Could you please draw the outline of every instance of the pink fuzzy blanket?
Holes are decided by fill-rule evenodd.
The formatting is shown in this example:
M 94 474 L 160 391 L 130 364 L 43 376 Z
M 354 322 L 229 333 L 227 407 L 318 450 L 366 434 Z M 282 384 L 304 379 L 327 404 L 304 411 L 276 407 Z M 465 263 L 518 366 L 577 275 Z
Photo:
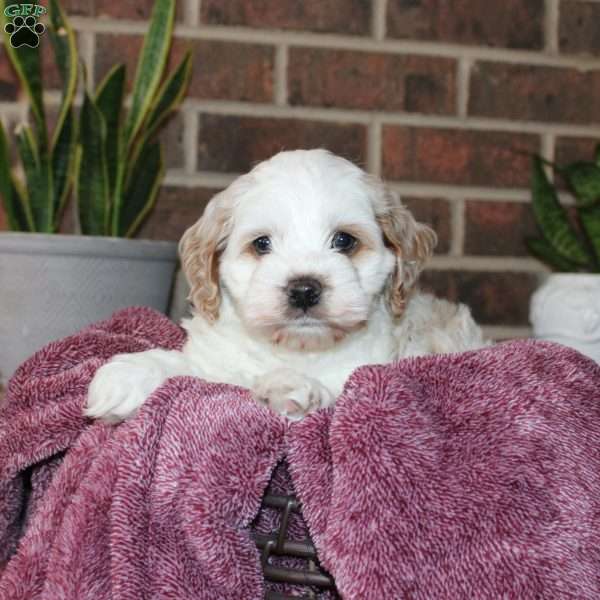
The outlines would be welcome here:
M 469 353 L 404 360 L 394 365 L 367 366 L 354 372 L 336 406 L 291 425 L 252 401 L 247 390 L 183 377 L 170 380 L 151 397 L 135 418 L 115 428 L 81 417 L 88 383 L 96 370 L 110 355 L 155 347 L 180 348 L 185 336 L 177 326 L 149 309 L 128 309 L 67 339 L 49 345 L 20 367 L 9 384 L 7 402 L 0 414 L 0 594 L 1 600 L 114 600 L 163 599 L 259 600 L 264 593 L 259 554 L 249 536 L 265 489 L 277 464 L 285 455 L 293 485 L 303 505 L 303 514 L 321 558 L 345 600 L 446 599 L 600 599 L 600 367 L 576 352 L 557 345 L 523 340 Z

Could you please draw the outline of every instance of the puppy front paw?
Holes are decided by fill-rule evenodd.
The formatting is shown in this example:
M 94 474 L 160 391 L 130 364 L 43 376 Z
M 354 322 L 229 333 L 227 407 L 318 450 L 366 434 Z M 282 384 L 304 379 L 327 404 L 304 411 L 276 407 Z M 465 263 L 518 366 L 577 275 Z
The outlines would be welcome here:
M 122 354 L 114 357 L 97 371 L 89 386 L 86 406 L 84 410 L 85 416 L 114 423 L 120 422 L 132 416 L 148 397 L 162 382 L 162 378 L 159 372 L 141 356 L 133 354 Z
M 291 369 L 281 368 L 269 372 L 256 378 L 252 392 L 255 399 L 275 412 L 283 415 L 292 420 L 298 420 L 322 407 L 330 406 L 334 403 L 335 399 L 332 393 L 317 380 L 306 376 Z

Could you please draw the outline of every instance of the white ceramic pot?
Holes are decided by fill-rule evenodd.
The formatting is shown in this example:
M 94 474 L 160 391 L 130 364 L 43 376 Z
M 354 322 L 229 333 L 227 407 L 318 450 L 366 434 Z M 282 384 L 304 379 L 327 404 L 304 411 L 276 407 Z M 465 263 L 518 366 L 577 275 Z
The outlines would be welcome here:
M 530 308 L 530 318 L 536 338 L 557 342 L 574 348 L 600 363 L 600 274 L 552 274 L 532 296 Z
M 109 317 L 117 309 L 135 305 L 149 306 L 163 312 L 167 311 L 174 270 L 177 262 L 176 243 L 141 240 L 67 235 L 53 235 L 1 232 L 0 237 L 0 382 L 5 382 L 19 364 L 47 342 L 66 336 L 95 321 Z

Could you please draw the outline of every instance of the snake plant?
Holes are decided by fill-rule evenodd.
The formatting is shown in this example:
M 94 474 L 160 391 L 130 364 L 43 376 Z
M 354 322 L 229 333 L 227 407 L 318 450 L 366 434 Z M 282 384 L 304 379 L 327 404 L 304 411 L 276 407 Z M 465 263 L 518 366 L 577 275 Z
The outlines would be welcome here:
M 549 162 L 538 156 L 534 156 L 532 165 L 531 188 L 533 211 L 541 236 L 527 239 L 526 243 L 531 253 L 557 271 L 566 272 L 600 272 L 600 146 L 598 146 L 594 162 L 580 161 L 561 166 Z M 560 202 L 556 187 L 550 182 L 544 168 L 548 164 L 566 183 L 575 201 L 574 209 L 576 214 L 575 224 L 571 222 L 567 210 Z
M 175 13 L 175 0 L 156 0 L 151 17 L 149 29 L 144 41 L 136 72 L 129 111 L 124 117 L 125 65 L 117 65 L 108 73 L 94 94 L 85 89 L 80 119 L 80 132 L 77 150 L 75 176 L 81 228 L 85 234 L 132 237 L 153 205 L 164 173 L 164 168 L 161 145 L 155 138 L 157 132 L 180 103 L 185 93 L 191 72 L 191 56 L 189 52 L 161 85 L 170 47 Z
M 45 123 L 41 93 L 41 79 L 37 49 L 23 48 L 9 49 L 9 56 L 29 97 L 34 117 L 34 129 L 24 125 L 18 135 L 18 145 L 25 174 L 25 185 L 18 183 L 9 171 L 6 136 L 2 130 L 0 142 L 0 188 L 11 228 L 26 231 L 56 232 L 71 181 L 74 185 L 81 231 L 85 235 L 133 236 L 152 207 L 164 174 L 162 150 L 156 134 L 183 99 L 191 74 L 191 54 L 187 52 L 180 64 L 164 78 L 174 24 L 175 0 L 156 0 L 138 62 L 128 111 L 125 100 L 125 65 L 114 65 L 94 92 L 90 90 L 84 77 L 83 99 L 78 119 L 74 116 L 73 105 L 77 74 L 77 53 L 72 31 L 56 0 L 51 0 L 49 9 L 51 37 L 58 66 L 64 82 L 60 116 L 52 143 L 44 145 Z
M 0 122 L 0 190 L 9 226 L 13 230 L 53 233 L 57 230 L 61 214 L 68 198 L 72 168 L 74 163 L 76 123 L 73 104 L 77 80 L 77 53 L 74 33 L 57 1 L 50 0 L 48 13 L 49 23 L 47 29 L 63 84 L 61 102 L 53 134 L 49 137 L 42 95 L 41 63 L 39 46 L 33 47 L 25 44 L 15 48 L 11 45 L 9 33 L 4 35 L 3 45 L 29 100 L 32 124 L 20 124 L 15 134 L 24 180 L 17 179 L 11 171 L 8 139 L 4 128 Z M 2 30 L 6 31 L 5 1 L 0 2 L 2 17 Z

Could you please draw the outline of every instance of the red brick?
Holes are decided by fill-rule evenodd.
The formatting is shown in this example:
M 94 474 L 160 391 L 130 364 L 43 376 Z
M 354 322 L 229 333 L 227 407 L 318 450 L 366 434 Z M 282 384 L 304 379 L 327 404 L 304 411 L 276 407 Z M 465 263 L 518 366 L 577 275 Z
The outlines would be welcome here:
M 274 51 L 272 47 L 254 44 L 239 44 L 230 42 L 200 41 L 195 47 L 192 79 L 189 92 L 192 97 L 212 99 L 223 99 L 258 102 L 270 102 L 273 96 Z
M 600 4 L 595 2 L 563 0 L 561 4 L 559 32 L 559 46 L 561 51 L 567 53 L 590 54 L 600 55 L 600 37 L 598 33 L 598 24 L 600 20 Z
M 172 115 L 160 131 L 158 138 L 162 145 L 165 168 L 183 168 L 185 160 L 183 115 L 180 113 Z M 47 120 L 50 132 L 52 132 L 54 127 L 57 116 L 57 111 L 52 110 L 47 112 Z
M 143 37 L 138 35 L 106 34 L 97 34 L 95 44 L 95 62 L 94 66 L 96 86 L 100 83 L 111 69 L 118 64 L 125 64 L 127 79 L 127 88 L 130 92 L 134 80 L 137 63 L 139 59 L 143 41 Z M 168 62 L 172 62 L 172 56 Z
M 153 6 L 152 2 L 141 0 L 129 0 L 118 2 L 107 0 L 62 0 L 61 4 L 69 16 L 104 17 L 123 19 L 148 19 Z
M 580 161 L 593 162 L 595 159 L 595 149 L 600 140 L 593 138 L 581 138 L 563 137 L 556 140 L 555 155 L 555 162 L 559 165 L 565 165 L 573 162 Z
M 45 90 L 62 88 L 62 81 L 58 69 L 55 64 L 53 48 L 48 34 L 44 33 L 40 38 L 40 47 L 41 69 L 42 79 Z M 20 83 L 6 52 L 0 47 L 0 101 L 13 101 L 23 94 Z
M 42 63 L 41 68 L 43 84 L 45 90 L 62 90 L 63 84 L 62 77 L 59 69 L 55 61 L 55 57 L 53 47 L 50 41 L 49 35 L 45 33 L 41 38 L 40 51 L 40 55 Z M 79 50 L 82 48 L 79 42 L 80 36 L 76 31 L 75 35 Z
M 525 186 L 529 185 L 530 153 L 538 151 L 539 142 L 536 136 L 530 135 L 500 132 L 385 126 L 383 130 L 383 175 L 389 179 L 422 182 L 504 187 Z
M 8 229 L 8 226 L 6 214 L 4 210 L 3 201 L 4 200 L 0 200 L 0 231 L 4 231 Z
M 19 96 L 19 91 L 20 87 L 18 79 L 5 51 L 0 46 L 0 101 L 16 101 Z
M 40 38 L 40 44 L 39 44 L 41 63 L 41 72 L 44 90 L 62 90 L 62 81 L 59 70 L 55 63 L 53 47 L 50 40 L 50 37 L 46 31 Z M 20 93 L 20 84 L 6 53 L 0 46 L 0 101 L 6 101 L 15 100 Z M 41 21 L 47 26 L 47 17 Z M 78 34 L 76 33 L 76 42 L 78 39 Z
M 1 119 L 3 124 L 5 133 L 7 137 L 9 150 L 10 160 L 11 165 L 13 168 L 19 164 L 20 159 L 17 147 L 16 138 L 16 132 L 22 120 L 18 117 L 10 118 L 4 114 Z M 24 120 L 25 122 L 32 123 L 33 121 L 33 116 L 29 113 Z
M 600 69 L 586 72 L 571 68 L 481 62 L 474 65 L 471 74 L 471 89 L 468 110 L 470 115 L 516 120 L 576 123 L 600 122 Z
M 61 5 L 69 16 L 78 16 L 134 20 L 149 19 L 154 3 L 147 0 L 123 0 L 119 1 L 111 0 L 62 0 Z M 180 21 L 183 20 L 183 2 L 180 1 L 176 3 L 176 20 Z
M 387 28 L 389 37 L 446 42 L 462 44 L 530 49 L 541 49 L 543 45 L 543 32 L 544 0 L 504 0 L 500 2 L 491 2 L 487 0 L 456 0 L 452 2 L 441 2 L 437 0 L 388 0 Z
M 200 120 L 198 165 L 200 170 L 224 172 L 246 172 L 255 164 L 283 150 L 319 148 L 326 148 L 359 164 L 364 164 L 366 152 L 366 132 L 364 126 L 353 124 L 344 124 L 288 119 L 278 119 L 213 115 L 203 115 Z
M 274 51 L 270 46 L 224 42 L 200 41 L 193 43 L 179 39 L 174 42 L 168 66 L 171 71 L 179 63 L 188 47 L 193 49 L 193 70 L 188 95 L 195 98 L 263 102 L 271 101 L 273 94 L 273 77 Z M 141 36 L 100 35 L 97 39 L 96 60 L 96 81 L 100 81 L 114 64 L 124 62 L 127 68 L 129 88 L 132 84 L 142 42 Z
M 557 165 L 564 166 L 571 163 L 580 161 L 591 162 L 595 162 L 595 149 L 599 142 L 597 138 L 571 138 L 564 137 L 556 139 L 555 148 L 555 156 L 554 161 Z M 565 180 L 559 175 L 555 173 L 554 178 L 556 186 L 564 191 L 567 187 Z
M 77 228 L 76 218 L 76 214 L 75 199 L 73 194 L 72 194 L 61 216 L 58 233 L 65 234 L 72 234 L 76 232 Z
M 166 168 L 183 168 L 185 160 L 184 137 L 184 131 L 183 116 L 179 113 L 170 118 L 164 129 L 160 133 L 159 138 L 163 145 L 164 160 Z
M 370 33 L 370 22 L 371 2 L 367 0 L 301 0 L 233 0 L 201 0 L 202 23 L 213 25 L 241 26 L 272 29 L 283 29 L 365 35 Z
M 453 59 L 419 56 L 401 56 L 392 54 L 306 48 L 292 48 L 290 52 L 288 72 L 290 104 L 358 109 L 390 110 L 451 115 L 455 110 L 455 79 L 456 65 Z
M 428 224 L 434 229 L 438 237 L 438 243 L 435 249 L 435 254 L 447 254 L 450 248 L 451 238 L 451 220 L 450 205 L 448 201 L 435 198 L 420 198 L 402 197 L 402 201 L 412 213 L 417 221 Z
M 530 203 L 478 201 L 467 201 L 465 212 L 465 230 L 464 253 L 470 255 L 505 256 L 530 256 L 524 241 L 525 237 L 537 236 L 537 228 Z
M 454 302 L 460 301 L 468 305 L 476 321 L 483 325 L 523 326 L 528 324 L 529 300 L 538 285 L 538 278 L 534 273 L 503 272 L 445 271 L 427 270 L 421 275 L 420 286 L 424 291 L 430 291 L 440 297 L 446 298 Z
M 141 229 L 137 237 L 144 239 L 154 239 L 178 241 L 186 229 L 194 223 L 201 215 L 208 201 L 220 190 L 216 189 L 163 186 L 159 193 L 155 207 Z

